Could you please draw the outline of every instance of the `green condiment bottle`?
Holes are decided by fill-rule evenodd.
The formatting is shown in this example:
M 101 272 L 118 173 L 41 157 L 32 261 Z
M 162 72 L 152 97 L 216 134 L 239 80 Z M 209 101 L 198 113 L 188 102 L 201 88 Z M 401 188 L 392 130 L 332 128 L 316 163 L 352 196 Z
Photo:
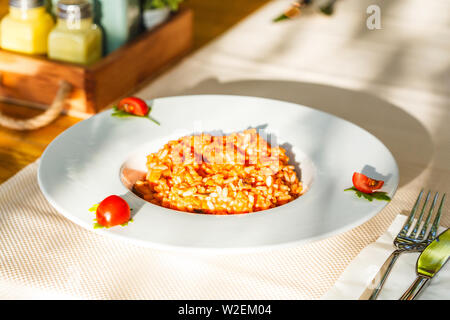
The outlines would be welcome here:
M 107 54 L 117 49 L 134 37 L 140 32 L 141 22 L 141 9 L 140 0 L 96 0 L 97 20 L 103 29 L 105 37 L 105 50 Z

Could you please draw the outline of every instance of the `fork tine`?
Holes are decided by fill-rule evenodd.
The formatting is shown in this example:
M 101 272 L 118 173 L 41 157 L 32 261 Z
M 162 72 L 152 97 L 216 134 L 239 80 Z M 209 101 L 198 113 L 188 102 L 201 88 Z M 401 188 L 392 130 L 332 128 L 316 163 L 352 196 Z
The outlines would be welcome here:
M 436 237 L 437 230 L 439 225 L 442 212 L 442 208 L 445 200 L 446 194 L 444 194 L 441 201 L 438 211 L 435 218 L 429 234 L 427 238 L 427 240 L 434 240 Z
M 424 239 L 426 233 L 428 229 L 428 226 L 432 216 L 434 208 L 438 198 L 439 194 L 437 191 L 436 193 L 433 200 L 428 214 L 423 225 L 419 235 L 416 240 L 420 240 Z
M 407 220 L 403 226 L 400 232 L 399 231 L 399 236 L 406 236 L 407 233 L 410 227 L 412 222 L 413 222 L 414 216 L 416 212 L 423 194 L 424 190 L 425 189 L 422 189 L 419 194 L 417 199 L 415 203 Z
M 424 213 L 426 206 L 430 198 L 431 192 L 430 190 L 427 195 L 421 211 L 417 220 L 414 228 L 410 235 L 411 238 L 414 238 L 419 229 Z

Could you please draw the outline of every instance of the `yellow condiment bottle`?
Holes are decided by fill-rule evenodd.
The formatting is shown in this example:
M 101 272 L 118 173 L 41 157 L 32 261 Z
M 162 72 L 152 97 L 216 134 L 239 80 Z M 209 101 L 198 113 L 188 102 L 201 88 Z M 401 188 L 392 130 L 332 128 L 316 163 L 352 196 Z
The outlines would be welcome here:
M 30 54 L 47 54 L 47 49 L 48 35 L 54 25 L 52 17 L 47 13 L 44 0 L 9 0 L 9 14 L 2 19 L 1 26 L 1 46 L 3 49 Z
M 102 58 L 102 31 L 93 21 L 91 3 L 81 0 L 61 0 L 58 2 L 57 15 L 58 19 L 56 27 L 52 30 L 49 36 L 49 50 L 48 54 L 50 59 L 58 60 L 86 65 L 92 64 Z

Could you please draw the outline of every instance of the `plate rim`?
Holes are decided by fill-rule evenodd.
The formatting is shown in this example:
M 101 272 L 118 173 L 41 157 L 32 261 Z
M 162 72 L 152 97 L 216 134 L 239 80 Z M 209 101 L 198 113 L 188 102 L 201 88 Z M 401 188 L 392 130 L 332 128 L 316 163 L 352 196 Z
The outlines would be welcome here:
M 167 251 L 184 252 L 194 252 L 228 254 L 237 254 L 266 251 L 296 247 L 326 239 L 352 230 L 368 221 L 385 209 L 391 202 L 386 201 L 379 208 L 375 208 L 368 214 L 363 217 L 341 227 L 325 233 L 304 239 L 289 241 L 273 244 L 265 244 L 253 246 L 235 247 L 215 247 L 185 246 L 160 243 L 147 240 L 132 238 L 125 235 L 109 232 L 108 229 L 95 229 L 89 224 L 67 211 L 59 205 L 47 191 L 42 181 L 42 163 L 52 146 L 59 140 L 70 134 L 77 127 L 82 123 L 96 117 L 101 117 L 112 112 L 112 108 L 108 108 L 100 112 L 78 122 L 62 132 L 47 146 L 39 159 L 37 174 L 38 185 L 45 198 L 57 212 L 61 214 L 66 218 L 86 230 L 101 235 L 141 247 Z M 149 101 L 189 98 L 237 98 L 254 99 L 286 104 L 304 108 L 314 112 L 323 114 L 340 120 L 363 131 L 381 144 L 392 158 L 397 180 L 390 193 L 391 199 L 393 199 L 399 187 L 400 177 L 400 170 L 396 159 L 389 148 L 377 137 L 369 131 L 354 123 L 348 120 L 327 112 L 308 106 L 298 103 L 275 99 L 253 96 L 226 94 L 190 94 L 182 95 L 158 97 L 144 100 Z M 175 210 L 176 212 L 185 213 L 184 211 Z M 172 211 L 171 209 L 160 207 L 164 209 Z M 260 213 L 268 210 L 264 210 L 259 212 Z

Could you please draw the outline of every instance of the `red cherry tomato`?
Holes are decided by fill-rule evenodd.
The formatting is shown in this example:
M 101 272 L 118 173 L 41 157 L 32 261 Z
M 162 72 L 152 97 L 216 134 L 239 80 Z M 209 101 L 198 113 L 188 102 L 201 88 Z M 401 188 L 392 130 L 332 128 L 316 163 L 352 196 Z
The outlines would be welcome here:
M 370 194 L 377 190 L 382 188 L 384 182 L 385 181 L 372 179 L 363 174 L 356 172 L 355 172 L 352 179 L 354 187 L 361 192 Z
M 128 97 L 121 100 L 118 105 L 118 109 L 120 110 L 124 110 L 125 112 L 139 116 L 144 116 L 148 114 L 149 110 L 147 103 L 143 100 L 139 98 L 135 97 Z
M 126 223 L 130 220 L 130 208 L 127 202 L 120 197 L 115 195 L 113 195 L 104 199 L 99 205 L 96 211 L 96 217 L 97 223 L 105 227 L 110 227 Z

